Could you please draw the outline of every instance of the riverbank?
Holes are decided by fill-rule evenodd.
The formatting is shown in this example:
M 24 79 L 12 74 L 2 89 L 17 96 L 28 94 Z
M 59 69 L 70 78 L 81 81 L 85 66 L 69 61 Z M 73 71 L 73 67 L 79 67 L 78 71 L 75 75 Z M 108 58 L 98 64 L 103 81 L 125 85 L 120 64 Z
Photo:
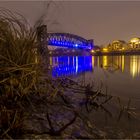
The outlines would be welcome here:
M 86 106 L 88 112 L 88 107 L 91 103 L 93 107 L 97 108 L 103 104 L 101 103 L 91 102 L 91 97 L 94 98 L 101 96 L 103 98 L 107 96 L 99 92 L 92 91 L 91 87 L 89 85 L 85 86 L 82 86 L 75 82 L 69 79 L 58 79 L 56 80 L 51 80 L 53 88 L 51 88 L 52 92 L 48 90 L 44 90 L 48 93 L 32 93 L 13 103 L 11 97 L 1 96 L 0 101 L 1 106 L 5 106 L 6 110 L 2 110 L 1 114 L 2 124 L 1 133 L 0 138 L 14 138 L 23 139 L 32 138 L 36 139 L 41 138 L 50 138 L 48 139 L 61 138 L 103 138 L 104 134 L 93 125 L 89 120 L 88 116 L 84 113 L 83 113 L 81 109 Z M 105 98 L 105 102 L 111 99 L 111 95 L 108 99 Z M 9 126 L 6 130 L 7 124 Z M 10 121 L 11 125 L 8 124 Z M 6 115 L 10 115 L 9 117 Z M 20 113 L 20 118 L 19 116 Z
M 139 138 L 139 131 L 131 131 L 131 134 L 129 136 L 130 131 L 120 127 L 119 125 L 115 126 L 125 119 L 122 117 L 127 116 L 128 111 L 127 108 L 121 114 L 117 114 L 122 110 L 119 108 L 119 104 L 116 104 L 115 101 L 117 98 L 112 96 L 105 93 L 101 93 L 99 88 L 97 91 L 93 90 L 93 85 L 82 85 L 68 78 L 63 78 L 65 79 L 60 79 L 52 80 L 52 86 L 53 86 L 52 90 L 56 91 L 55 94 L 50 93 L 43 93 L 37 94 L 33 93 L 28 95 L 24 97 L 19 101 L 14 104 L 7 98 L 7 104 L 4 103 L 4 98 L 0 100 L 1 106 L 3 102 L 10 112 L 16 110 L 19 114 L 19 108 L 22 114 L 18 123 L 15 115 L 10 127 L 4 132 L 1 138 L 5 138 L 32 139 L 89 139 L 120 138 Z M 113 125 L 104 125 L 103 120 L 101 119 L 99 124 L 95 121 L 102 117 L 105 113 L 110 120 L 111 121 L 114 117 L 115 122 L 110 122 L 111 124 L 114 123 Z M 115 115 L 110 111 L 115 109 Z M 132 117 L 130 113 L 130 117 Z M 132 118 L 132 120 L 136 118 Z M 121 98 L 120 101 L 121 104 Z

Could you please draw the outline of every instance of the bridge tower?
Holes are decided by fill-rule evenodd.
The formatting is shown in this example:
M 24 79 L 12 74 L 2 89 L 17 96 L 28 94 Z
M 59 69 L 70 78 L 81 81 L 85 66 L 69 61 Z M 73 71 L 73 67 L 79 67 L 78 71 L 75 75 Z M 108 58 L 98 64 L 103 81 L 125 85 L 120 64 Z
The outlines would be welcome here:
M 44 25 L 37 27 L 37 39 L 39 43 L 38 49 L 37 47 L 39 53 L 41 57 L 41 66 L 43 70 L 44 73 L 47 73 L 49 64 L 49 57 L 48 53 L 49 55 L 48 44 L 48 36 L 47 29 L 47 25 Z

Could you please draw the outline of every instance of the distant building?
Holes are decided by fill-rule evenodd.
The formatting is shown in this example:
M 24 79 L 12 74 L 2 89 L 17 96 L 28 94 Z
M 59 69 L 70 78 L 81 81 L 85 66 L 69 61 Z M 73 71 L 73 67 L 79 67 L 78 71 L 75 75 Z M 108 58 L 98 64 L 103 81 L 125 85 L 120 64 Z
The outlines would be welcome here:
M 130 39 L 129 43 L 130 49 L 140 49 L 140 38 L 137 37 L 135 38 Z
M 113 42 L 108 44 L 109 45 L 104 46 L 101 51 L 104 52 L 109 52 L 116 51 L 120 51 L 127 50 L 128 45 L 129 44 L 122 40 L 114 40 Z
M 125 41 L 121 40 L 115 40 L 111 43 L 110 48 L 114 51 L 120 51 L 125 49 L 126 47 L 127 49 L 127 43 Z

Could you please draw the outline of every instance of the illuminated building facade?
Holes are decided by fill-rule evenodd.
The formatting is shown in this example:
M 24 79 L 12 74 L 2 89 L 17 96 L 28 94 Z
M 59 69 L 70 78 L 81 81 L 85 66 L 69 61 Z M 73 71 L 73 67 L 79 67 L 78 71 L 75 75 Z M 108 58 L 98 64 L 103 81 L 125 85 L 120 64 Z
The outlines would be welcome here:
M 130 39 L 130 41 L 128 43 L 122 40 L 115 40 L 111 43 L 104 47 L 103 47 L 101 51 L 104 52 L 113 52 L 117 51 L 115 52 L 131 51 L 140 50 L 140 38 L 137 37 L 135 38 Z
M 140 49 L 140 38 L 132 38 L 129 42 L 130 49 Z
M 123 51 L 127 49 L 128 45 L 125 41 L 121 40 L 114 40 L 113 42 L 102 48 L 102 52 L 108 52 L 119 51 Z
M 126 42 L 122 40 L 116 40 L 112 42 L 111 46 L 113 51 L 120 51 L 124 50 L 124 49 L 126 46 Z

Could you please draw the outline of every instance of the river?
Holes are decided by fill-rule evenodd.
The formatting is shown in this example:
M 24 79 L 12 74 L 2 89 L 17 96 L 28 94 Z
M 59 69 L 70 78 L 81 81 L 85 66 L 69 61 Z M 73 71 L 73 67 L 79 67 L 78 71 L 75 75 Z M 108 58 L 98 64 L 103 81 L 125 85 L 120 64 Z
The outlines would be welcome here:
M 50 57 L 50 65 L 52 69 L 52 76 L 55 78 L 68 77 L 82 84 L 90 84 L 94 85 L 95 90 L 100 90 L 105 93 L 113 96 L 117 98 L 112 102 L 116 102 L 120 108 L 127 108 L 129 103 L 130 103 L 131 108 L 135 108 L 135 110 L 134 111 L 130 110 L 135 114 L 131 113 L 135 116 L 136 114 L 136 119 L 131 120 L 131 122 L 128 118 L 127 120 L 126 117 L 122 118 L 120 125 L 119 126 L 117 121 L 115 123 L 114 120 L 118 118 L 119 113 L 116 111 L 114 111 L 116 107 L 112 103 L 112 107 L 108 106 L 108 108 L 109 112 L 113 113 L 117 117 L 112 119 L 111 123 L 108 121 L 105 114 L 103 118 L 104 113 L 99 111 L 98 113 L 92 113 L 91 117 L 92 119 L 93 115 L 98 115 L 95 120 L 95 124 L 96 124 L 102 128 L 103 126 L 107 125 L 107 127 L 114 126 L 118 125 L 118 126 L 120 131 L 122 128 L 125 132 L 127 129 L 127 135 L 134 135 L 129 133 L 133 132 L 136 136 L 138 134 L 140 136 L 139 132 L 140 128 L 140 119 L 139 121 L 140 115 L 140 55 L 121 55 L 117 56 L 68 56 Z M 108 128 L 103 128 L 106 129 Z

